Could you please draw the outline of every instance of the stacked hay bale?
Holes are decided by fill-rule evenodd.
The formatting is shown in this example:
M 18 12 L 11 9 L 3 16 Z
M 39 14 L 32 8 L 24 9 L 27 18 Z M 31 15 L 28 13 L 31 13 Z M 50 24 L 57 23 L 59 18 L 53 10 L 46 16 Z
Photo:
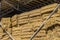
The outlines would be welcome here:
M 20 36 L 21 30 L 19 26 L 18 28 L 18 20 L 17 15 L 15 15 L 11 18 L 12 24 L 12 34 L 15 40 L 21 40 Z M 17 31 L 17 29 L 18 29 L 18 30 Z
M 0 29 L 2 29 L 1 31 L 2 31 L 1 40 L 10 40 L 9 36 L 6 34 L 4 30 L 7 30 L 7 32 L 11 33 L 11 21 L 10 21 L 10 18 L 2 18 L 1 23 L 2 23 L 2 28 L 0 28 Z M 2 28 L 3 28 L 3 29 Z
M 33 34 L 33 33 L 37 32 L 36 31 L 42 23 L 46 18 L 46 17 L 50 16 L 49 15 L 53 10 L 56 6 L 58 4 L 55 3 L 50 5 L 49 5 L 38 9 L 27 12 L 21 14 L 15 15 L 12 17 L 10 21 L 11 21 L 12 28 L 11 32 L 13 33 L 11 33 L 12 35 L 15 39 L 16 40 L 29 40 L 30 38 Z M 49 19 L 41 30 L 35 37 L 33 40 L 60 40 L 60 37 L 59 36 L 60 36 L 59 32 L 60 33 L 59 27 L 60 29 L 59 25 L 60 27 L 60 18 L 59 20 L 60 16 L 60 9 L 58 9 L 53 16 Z M 4 23 L 3 21 L 2 23 Z M 58 36 L 57 33 L 58 34 L 59 34 Z
M 22 32 L 20 33 L 21 34 L 21 38 L 22 40 L 29 40 L 33 33 L 36 32 L 37 28 L 39 28 L 40 25 L 52 11 L 56 7 L 57 4 L 53 4 L 52 6 L 51 5 L 40 9 L 34 10 L 34 11 L 30 11 L 30 12 L 28 12 L 18 15 L 19 18 L 22 20 L 18 21 L 20 26 L 21 25 L 20 27 L 21 27 L 21 30 Z M 56 22 L 56 16 L 58 20 L 58 17 L 57 16 L 59 16 L 60 14 L 58 12 L 55 12 L 55 14 L 46 23 L 42 29 L 41 30 L 36 36 L 33 40 L 48 40 L 49 38 L 46 36 L 47 34 L 46 34 L 46 31 L 45 31 L 48 27 L 50 27 L 51 25 L 53 25 L 59 22 Z M 54 40 L 54 39 L 51 39 Z M 29 15 L 27 16 L 27 15 Z M 22 24 L 22 25 L 21 24 Z M 49 35 L 48 35 L 49 36 Z
M 3 34 L 3 32 L 1 28 L 0 29 L 0 40 Z

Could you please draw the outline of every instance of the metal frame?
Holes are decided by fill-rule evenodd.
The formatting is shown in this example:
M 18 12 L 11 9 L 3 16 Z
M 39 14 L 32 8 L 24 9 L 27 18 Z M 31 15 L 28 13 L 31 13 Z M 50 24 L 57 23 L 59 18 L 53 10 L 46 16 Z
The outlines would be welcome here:
M 18 11 L 21 11 L 19 7 L 21 6 L 19 4 L 17 4 L 17 8 L 12 4 L 7 1 L 9 0 L 4 0 L 5 2 L 6 3 L 13 8 Z M 32 1 L 33 1 L 35 0 L 30 0 L 30 1 L 25 4 L 25 5 Z M 19 1 L 20 0 L 18 0 L 18 1 Z
M 5 13 L 3 11 L 2 14 L 0 15 L 0 19 L 1 18 L 11 12 L 15 10 L 13 9 Z M 0 13 L 1 13 L 1 12 L 0 11 Z M 4 13 L 4 14 L 3 15 L 3 13 Z
M 32 1 L 36 1 L 36 0 L 30 0 L 27 2 L 24 5 L 23 4 L 21 5 L 19 3 L 20 0 L 17 0 L 17 2 L 16 5 L 14 5 L 10 3 L 9 0 L 2 0 L 2 1 L 5 1 L 6 4 L 8 4 L 11 8 L 8 9 L 3 11 L 3 10 L 1 10 L 2 11 L 1 14 L 5 13 L 5 14 L 7 13 L 7 14 L 9 14 L 9 10 L 10 12 L 13 12 L 14 10 L 13 11 L 10 11 L 10 10 L 14 9 L 20 12 L 28 11 L 28 10 L 23 10 L 23 8 L 29 7 L 29 5 L 30 5 L 30 7 L 32 7 L 32 5 L 29 4 L 30 2 L 32 2 Z M 45 2 L 45 1 L 37 1 L 40 5 L 37 6 L 37 8 L 40 7 L 41 5 L 47 5 L 49 1 L 47 0 L 48 2 Z M 53 0 L 53 1 L 51 1 L 51 3 L 56 2 L 56 1 Z M 60 1 L 57 1 L 57 2 L 60 2 Z M 45 3 L 42 3 L 42 2 L 45 2 Z M 32 9 L 35 9 L 36 7 Z M 22 8 L 22 9 L 19 9 Z M 27 6 L 25 7 L 25 6 Z M 5 13 L 5 12 L 7 12 Z M 50 4 L 50 3 L 49 3 Z M 23 6 L 22 6 L 23 5 Z M 22 7 L 21 6 L 22 6 Z M 31 10 L 31 9 L 30 9 Z

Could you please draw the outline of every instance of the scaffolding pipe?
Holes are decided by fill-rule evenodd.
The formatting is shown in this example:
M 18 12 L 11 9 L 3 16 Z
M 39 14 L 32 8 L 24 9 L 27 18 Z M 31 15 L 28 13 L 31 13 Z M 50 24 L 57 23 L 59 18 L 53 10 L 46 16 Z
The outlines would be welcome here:
M 43 22 L 37 30 L 31 37 L 30 40 L 32 40 L 37 34 L 44 26 L 44 25 L 49 18 L 56 12 L 60 5 L 60 4 L 58 4 L 51 14 L 47 17 L 45 21 L 43 21 Z

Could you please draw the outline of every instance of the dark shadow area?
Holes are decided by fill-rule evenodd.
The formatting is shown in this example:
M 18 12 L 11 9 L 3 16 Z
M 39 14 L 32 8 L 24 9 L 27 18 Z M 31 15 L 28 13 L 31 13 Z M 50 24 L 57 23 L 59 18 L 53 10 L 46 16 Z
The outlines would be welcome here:
M 6 15 L 4 15 L 3 17 L 12 17 L 13 15 L 15 15 L 15 14 L 20 14 L 24 12 L 32 11 L 31 10 L 38 9 L 44 6 L 49 5 L 49 4 L 53 4 L 53 3 L 60 3 L 60 0 L 44 0 L 44 1 L 40 1 L 38 0 L 39 2 L 33 1 L 26 5 L 20 5 L 19 9 L 20 11 L 18 11 L 14 9 L 14 11 L 11 11 L 13 8 L 11 8 L 11 9 L 4 12 L 2 11 L 3 13 L 0 14 L 0 17 L 1 15 L 6 14 Z M 7 12 L 11 11 L 10 13 Z M 1 17 L 0 18 L 1 18 Z
M 60 26 L 60 24 L 56 24 L 58 23 L 54 24 L 50 26 L 46 29 L 46 35 L 50 29 L 52 32 L 54 28 L 55 29 L 56 26 Z

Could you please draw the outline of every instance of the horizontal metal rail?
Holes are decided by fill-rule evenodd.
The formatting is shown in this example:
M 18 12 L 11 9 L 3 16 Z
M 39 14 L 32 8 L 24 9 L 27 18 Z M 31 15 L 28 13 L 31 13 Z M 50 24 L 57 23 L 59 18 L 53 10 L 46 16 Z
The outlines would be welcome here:
M 4 13 L 13 9 L 14 8 L 9 8 L 5 10 L 1 10 L 1 13 Z
M 44 26 L 44 25 L 49 18 L 56 12 L 60 5 L 59 3 L 57 6 L 53 11 L 46 19 L 44 22 L 43 20 L 43 22 L 37 30 L 31 37 L 30 40 L 32 40 L 37 34 Z
M 0 17 L 1 19 L 4 15 L 5 16 L 11 12 L 15 10 L 13 8 L 12 10 L 7 12 L 3 14 L 3 12 L 0 12 L 1 13 Z

